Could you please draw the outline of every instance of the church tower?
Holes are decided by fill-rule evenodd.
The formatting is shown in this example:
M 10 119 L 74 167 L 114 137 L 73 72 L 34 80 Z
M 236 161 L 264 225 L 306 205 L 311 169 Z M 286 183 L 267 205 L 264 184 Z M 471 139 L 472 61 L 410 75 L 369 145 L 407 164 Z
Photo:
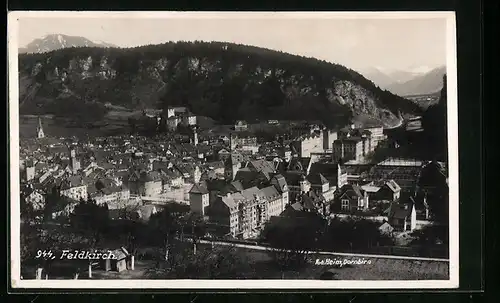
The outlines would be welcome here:
M 70 167 L 72 171 L 73 174 L 76 174 L 80 168 L 80 163 L 77 159 L 76 156 L 76 152 L 74 148 L 70 148 Z
M 38 117 L 37 135 L 37 138 L 43 138 L 45 137 L 43 129 L 42 124 L 40 117 Z
M 198 141 L 198 136 L 197 127 L 195 126 L 192 127 L 193 135 L 193 145 L 196 146 L 197 146 L 199 142 Z

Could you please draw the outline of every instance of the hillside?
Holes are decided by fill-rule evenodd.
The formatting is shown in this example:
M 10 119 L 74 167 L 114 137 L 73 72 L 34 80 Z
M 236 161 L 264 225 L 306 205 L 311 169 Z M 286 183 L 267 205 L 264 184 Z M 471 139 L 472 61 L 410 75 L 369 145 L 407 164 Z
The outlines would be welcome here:
M 78 47 L 117 47 L 114 45 L 109 43 L 103 42 L 92 41 L 84 37 L 72 36 L 65 35 L 59 34 L 53 34 L 34 40 L 24 47 L 18 49 L 18 53 L 43 53 L 65 48 Z
M 129 49 L 105 48 L 68 48 L 41 54 L 21 54 L 19 60 L 21 113 L 48 113 L 65 116 L 82 115 L 88 107 L 93 109 L 88 116 L 95 118 L 93 112 L 105 108 L 102 104 L 109 103 L 133 109 L 149 107 L 164 108 L 171 105 L 189 107 L 195 114 L 210 117 L 220 122 L 231 123 L 237 119 L 302 119 L 321 120 L 329 126 L 338 126 L 347 124 L 357 115 L 367 116 L 391 125 L 397 122 L 397 113 L 419 113 L 419 107 L 410 101 L 380 89 L 361 75 L 343 66 L 256 47 L 216 42 L 180 42 L 146 46 Z M 71 107 L 78 106 L 76 110 Z
M 432 70 L 425 74 L 414 78 L 408 81 L 401 83 L 395 83 L 389 86 L 388 90 L 398 95 L 402 96 L 417 95 L 432 94 L 440 91 L 443 86 L 442 78 L 446 72 L 446 68 L 444 66 Z

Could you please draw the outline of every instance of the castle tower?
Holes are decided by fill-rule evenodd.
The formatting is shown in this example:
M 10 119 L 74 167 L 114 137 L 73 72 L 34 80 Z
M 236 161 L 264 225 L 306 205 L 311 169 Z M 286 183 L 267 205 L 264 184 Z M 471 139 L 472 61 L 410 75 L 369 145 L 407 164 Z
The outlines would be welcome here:
M 42 124 L 40 117 L 38 117 L 37 135 L 37 138 L 43 138 L 45 137 L 43 129 Z
M 189 192 L 189 196 L 190 206 L 191 211 L 199 214 L 205 216 L 206 209 L 209 205 L 209 192 L 205 185 L 201 183 L 195 183 Z
M 170 118 L 175 116 L 175 109 L 171 107 L 168 107 L 167 110 L 167 118 Z

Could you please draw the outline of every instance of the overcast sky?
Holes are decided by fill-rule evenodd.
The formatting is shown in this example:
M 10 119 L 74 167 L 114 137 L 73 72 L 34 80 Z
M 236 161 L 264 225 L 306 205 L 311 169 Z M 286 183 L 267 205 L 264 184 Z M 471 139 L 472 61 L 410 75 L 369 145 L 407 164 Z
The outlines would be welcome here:
M 84 15 L 65 17 L 19 17 L 19 45 L 24 46 L 36 38 L 55 33 L 85 37 L 93 41 L 105 41 L 122 47 L 126 47 L 183 40 L 188 41 L 198 40 L 205 41 L 225 41 L 257 46 L 320 59 L 341 64 L 353 69 L 362 70 L 372 67 L 376 67 L 387 70 L 404 70 L 420 68 L 429 69 L 446 64 L 446 18 L 426 17 L 385 18 L 369 16 L 353 19 L 311 16 L 303 17 L 292 15 L 278 17 L 270 15 L 239 16 L 219 14 L 218 17 L 191 14 L 149 18 L 127 18 L 122 16 L 91 18 Z

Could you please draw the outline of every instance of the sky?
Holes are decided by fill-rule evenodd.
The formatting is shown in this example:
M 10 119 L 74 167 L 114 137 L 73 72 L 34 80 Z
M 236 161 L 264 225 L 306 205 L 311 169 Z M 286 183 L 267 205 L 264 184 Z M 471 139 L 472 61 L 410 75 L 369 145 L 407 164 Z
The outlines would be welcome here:
M 144 13 L 135 15 L 94 16 L 85 14 L 73 15 L 54 15 L 18 17 L 18 46 L 22 47 L 34 40 L 49 34 L 61 34 L 84 37 L 94 41 L 103 41 L 123 47 L 128 47 L 172 41 L 223 41 L 262 47 L 337 63 L 362 72 L 373 67 L 387 71 L 401 70 L 430 69 L 444 65 L 446 61 L 446 18 L 434 15 L 404 16 L 388 15 L 384 17 L 369 15 L 334 17 L 336 15 L 258 14 L 231 15 L 218 13 L 206 14 L 182 13 L 170 15 L 155 15 L 144 18 Z

